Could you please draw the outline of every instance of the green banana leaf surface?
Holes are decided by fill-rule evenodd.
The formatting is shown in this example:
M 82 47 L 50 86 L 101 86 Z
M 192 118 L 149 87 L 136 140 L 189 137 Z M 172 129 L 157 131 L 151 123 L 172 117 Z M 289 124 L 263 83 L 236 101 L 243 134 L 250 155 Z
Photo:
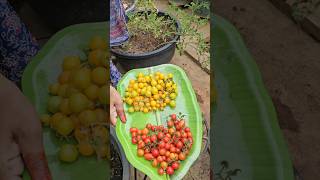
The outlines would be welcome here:
M 129 162 L 136 168 L 147 175 L 153 180 L 162 179 L 171 179 L 175 180 L 182 179 L 185 174 L 186 174 L 193 163 L 198 157 L 200 153 L 202 141 L 202 115 L 192 86 L 184 71 L 180 67 L 170 64 L 165 64 L 163 65 L 140 69 L 135 69 L 128 72 L 123 76 L 118 85 L 117 89 L 121 96 L 124 97 L 126 87 L 128 86 L 130 79 L 135 79 L 137 74 L 140 72 L 147 74 L 154 73 L 158 71 L 166 74 L 171 73 L 174 75 L 173 79 L 177 85 L 178 89 L 178 94 L 176 100 L 176 107 L 173 109 L 169 107 L 165 107 L 164 111 L 150 112 L 146 114 L 141 112 L 126 113 L 127 121 L 124 125 L 119 119 L 116 126 L 116 134 L 125 152 L 125 154 Z M 140 129 L 144 128 L 147 123 L 158 125 L 162 124 L 162 125 L 166 126 L 166 120 L 168 120 L 169 115 L 174 113 L 178 114 L 180 112 L 186 115 L 186 125 L 190 127 L 193 137 L 194 142 L 191 150 L 185 161 L 181 162 L 179 169 L 175 171 L 174 175 L 170 176 L 166 175 L 159 176 L 157 172 L 157 168 L 151 167 L 151 162 L 137 156 L 137 146 L 131 143 L 131 136 L 129 131 L 132 126 Z M 125 104 L 125 112 L 127 112 L 129 106 Z
M 86 57 L 84 50 L 88 48 L 89 41 L 94 36 L 106 37 L 107 41 L 108 30 L 108 23 L 104 22 L 99 23 L 90 23 L 75 25 L 66 28 L 55 34 L 45 45 L 32 60 L 28 65 L 23 74 L 22 85 L 23 93 L 26 95 L 36 108 L 38 114 L 42 114 L 46 113 L 47 101 L 49 96 L 48 89 L 49 84 L 56 82 L 58 76 L 61 71 L 61 65 L 65 56 L 74 55 L 79 55 L 81 59 L 85 59 Z M 79 157 L 77 161 L 73 163 L 64 163 L 59 161 L 58 156 L 59 146 L 65 143 L 74 143 L 74 140 L 61 140 L 57 138 L 54 131 L 48 128 L 44 128 L 43 133 L 43 138 L 46 154 L 53 180 L 89 180 L 87 179 L 103 180 L 108 179 L 110 172 L 110 166 L 108 161 L 97 161 L 96 157 Z M 30 179 L 28 172 L 26 170 L 22 179 Z
M 240 180 L 293 180 L 293 169 L 287 147 L 278 124 L 276 112 L 271 100 L 263 84 L 259 70 L 253 59 L 247 49 L 239 33 L 232 25 L 222 18 L 213 14 L 211 17 L 212 23 L 211 27 L 213 40 L 212 43 L 213 51 L 213 67 L 215 75 L 215 82 L 217 90 L 217 98 L 216 103 L 211 105 L 213 109 L 211 116 L 213 119 L 213 126 L 211 147 L 213 154 L 211 161 L 217 179 L 219 173 L 225 174 L 228 170 L 241 169 L 241 172 L 231 179 Z M 229 167 L 221 170 L 223 168 L 222 161 L 227 161 Z

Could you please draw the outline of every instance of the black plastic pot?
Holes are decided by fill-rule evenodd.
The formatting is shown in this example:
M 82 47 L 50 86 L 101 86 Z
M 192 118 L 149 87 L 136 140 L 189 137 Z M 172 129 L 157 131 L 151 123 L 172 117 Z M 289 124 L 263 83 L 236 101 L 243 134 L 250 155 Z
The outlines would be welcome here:
M 176 35 L 172 40 L 172 42 L 167 44 L 162 47 L 151 52 L 149 52 L 141 54 L 131 54 L 123 52 L 115 51 L 117 50 L 111 49 L 111 50 L 113 54 L 125 70 L 129 70 L 139 68 L 154 66 L 162 64 L 169 63 L 174 55 L 176 47 L 176 42 L 179 38 L 179 35 Z M 158 12 L 159 17 L 160 16 L 166 16 L 170 18 L 174 19 L 167 14 L 163 12 Z M 177 31 L 179 31 L 180 27 L 179 23 L 176 19 L 176 23 Z

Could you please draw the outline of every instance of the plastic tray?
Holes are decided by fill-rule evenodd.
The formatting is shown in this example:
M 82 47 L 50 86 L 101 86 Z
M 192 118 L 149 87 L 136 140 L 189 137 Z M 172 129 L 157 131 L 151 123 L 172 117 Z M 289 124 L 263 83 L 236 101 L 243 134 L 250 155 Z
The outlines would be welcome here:
M 88 47 L 89 40 L 94 36 L 98 35 L 103 37 L 107 37 L 107 33 L 108 23 L 87 23 L 68 27 L 55 34 L 32 60 L 25 70 L 22 79 L 22 86 L 23 92 L 32 102 L 35 106 L 38 113 L 41 114 L 46 113 L 47 101 L 49 96 L 48 91 L 48 85 L 55 82 L 61 70 L 61 65 L 64 57 L 68 55 L 80 55 L 83 59 L 85 56 L 83 50 Z M 59 149 L 60 144 L 65 143 L 57 139 L 54 132 L 48 128 L 44 128 L 43 134 L 45 150 L 53 179 L 66 180 L 86 180 L 94 178 L 96 180 L 105 180 L 110 173 L 109 161 L 101 161 L 99 163 L 95 157 L 81 157 L 75 162 L 71 164 L 63 163 L 59 161 L 57 153 Z M 24 179 L 30 179 L 30 178 L 26 170 L 24 174 Z
M 124 125 L 119 119 L 116 126 L 116 134 L 125 152 L 127 158 L 132 165 L 139 170 L 147 175 L 152 179 L 182 179 L 195 160 L 197 159 L 200 153 L 202 141 L 202 118 L 201 111 L 191 84 L 184 71 L 180 67 L 169 64 L 162 65 L 156 66 L 150 68 L 136 69 L 130 71 L 123 76 L 118 85 L 118 90 L 123 98 L 125 91 L 130 79 L 135 79 L 137 73 L 141 72 L 145 74 L 153 73 L 157 71 L 165 73 L 172 73 L 174 76 L 174 80 L 178 86 L 178 95 L 176 101 L 176 108 L 165 107 L 164 111 L 151 112 L 146 114 L 141 112 L 137 112 L 130 114 L 127 113 L 127 121 Z M 179 169 L 171 176 L 166 175 L 160 176 L 157 172 L 157 168 L 151 167 L 151 162 L 137 156 L 137 147 L 131 143 L 131 136 L 129 131 L 130 127 L 144 128 L 147 123 L 160 125 L 161 124 L 166 125 L 166 121 L 170 114 L 181 112 L 186 115 L 186 124 L 189 126 L 194 137 L 194 142 L 190 153 L 187 157 L 181 164 Z M 125 110 L 126 112 L 129 106 L 125 105 Z

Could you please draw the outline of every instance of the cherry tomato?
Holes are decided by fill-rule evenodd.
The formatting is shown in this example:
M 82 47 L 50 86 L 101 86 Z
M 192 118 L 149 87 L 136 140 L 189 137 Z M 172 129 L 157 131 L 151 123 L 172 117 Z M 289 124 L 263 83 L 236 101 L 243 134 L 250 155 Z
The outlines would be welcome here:
M 174 125 L 173 121 L 169 120 L 168 122 L 167 120 L 167 126 L 169 127 L 173 127 Z
M 170 144 L 166 143 L 165 145 L 165 149 L 168 150 L 170 150 Z
M 164 173 L 164 172 L 163 168 L 159 168 L 158 170 L 158 174 L 161 175 L 165 174 Z
M 190 129 L 191 128 L 187 127 L 183 130 L 186 132 L 190 132 Z
M 145 144 L 147 144 L 151 143 L 151 141 L 149 137 L 147 137 L 144 141 Z
M 170 138 L 166 137 L 164 137 L 163 140 L 166 144 L 167 143 L 170 141 Z
M 152 165 L 153 167 L 157 167 L 158 166 L 158 162 L 157 159 L 155 159 L 152 161 Z
M 163 162 L 160 163 L 160 167 L 164 169 L 167 168 L 168 164 L 168 163 L 163 161 Z
M 173 165 L 171 165 L 174 170 L 177 170 L 179 167 L 179 163 L 176 161 L 171 164 Z
M 142 157 L 144 154 L 144 150 L 142 149 L 138 149 L 137 151 L 137 155 L 140 157 Z
M 156 149 L 152 149 L 151 154 L 152 152 L 153 157 L 158 157 L 159 155 L 159 151 Z
M 174 147 L 170 147 L 170 152 L 175 153 L 176 152 L 176 148 Z
M 166 169 L 166 173 L 169 175 L 175 174 L 174 173 L 174 169 L 170 166 L 169 165 Z
M 181 133 L 181 137 L 183 138 L 187 138 L 187 133 L 183 131 Z
M 144 153 L 144 157 L 146 160 L 150 160 L 154 159 L 154 158 L 151 153 L 146 153 L 145 155 Z
M 163 160 L 163 157 L 162 156 L 158 156 L 157 159 L 157 160 L 160 164 Z
M 150 139 L 152 142 L 156 142 L 157 140 L 157 135 L 153 134 Z
M 180 149 L 183 147 L 183 143 L 180 141 L 179 140 L 176 144 L 176 146 L 179 150 Z
M 177 148 L 176 151 L 176 153 L 180 153 L 181 151 L 181 150 Z
M 172 120 L 176 120 L 176 114 L 171 114 L 171 116 L 170 116 Z
M 145 144 L 143 141 L 139 141 L 138 144 L 138 148 L 140 149 L 144 148 Z
M 185 120 L 180 120 L 178 124 L 178 125 L 181 129 L 185 127 Z
M 145 128 L 140 132 L 144 135 L 147 135 L 149 132 L 150 131 L 146 128 Z
M 137 144 L 137 142 L 138 142 L 136 137 L 133 137 L 132 140 L 132 144 Z
M 180 153 L 178 156 L 179 160 L 185 160 L 186 158 L 185 154 L 184 153 Z
M 131 133 L 132 137 L 136 137 L 137 136 L 137 132 L 133 132 Z
M 130 127 L 130 133 L 137 132 L 137 128 L 132 127 L 131 129 Z
M 139 135 L 137 135 L 136 138 L 139 142 L 141 140 L 141 136 Z
M 137 134 L 140 135 L 141 135 L 141 130 L 137 130 Z
M 143 141 L 148 137 L 146 135 L 142 135 L 141 138 Z
M 152 126 L 149 122 L 146 126 L 147 129 L 151 129 Z
M 170 138 L 173 137 L 168 133 L 164 135 L 167 137 Z
M 188 138 L 190 138 L 191 137 L 192 139 L 192 133 L 190 132 L 187 133 Z
M 168 130 L 169 134 L 173 135 L 175 131 L 173 128 L 169 128 Z
M 164 127 L 163 125 L 159 125 L 158 128 L 158 130 L 163 131 Z
M 149 150 L 148 148 L 144 150 L 145 155 L 146 153 L 150 153 L 150 148 Z
M 169 159 L 170 157 L 171 160 L 175 160 L 176 156 L 175 157 L 175 153 L 170 153 Z
M 171 154 L 170 151 L 167 151 L 165 154 L 166 157 L 168 158 L 170 155 Z
M 181 136 L 181 132 L 179 131 L 178 130 L 175 134 L 176 137 L 180 138 Z
M 167 149 L 162 148 L 159 150 L 159 154 L 163 156 L 164 154 L 165 156 L 166 150 Z
M 161 148 L 165 148 L 165 143 L 162 141 L 160 141 L 158 145 L 159 149 Z
M 158 139 L 160 140 L 164 138 L 164 133 L 163 132 L 159 132 L 157 136 Z

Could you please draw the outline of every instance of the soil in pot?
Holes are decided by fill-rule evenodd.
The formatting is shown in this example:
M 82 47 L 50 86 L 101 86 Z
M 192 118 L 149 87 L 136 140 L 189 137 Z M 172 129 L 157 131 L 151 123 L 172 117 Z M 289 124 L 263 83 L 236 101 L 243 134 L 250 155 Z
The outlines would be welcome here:
M 145 12 L 139 12 L 140 16 L 135 16 L 133 22 L 128 22 L 128 28 L 130 33 L 130 37 L 128 41 L 122 45 L 117 47 L 113 47 L 113 50 L 120 53 L 131 54 L 141 54 L 153 51 L 162 47 L 171 42 L 175 38 L 176 30 L 175 21 L 166 16 L 157 17 L 155 21 L 153 17 L 151 21 L 149 18 Z M 146 28 L 147 24 L 151 23 L 157 24 L 157 26 Z M 160 21 L 161 19 L 161 23 L 157 23 L 156 21 Z M 137 21 L 140 25 L 135 24 Z

